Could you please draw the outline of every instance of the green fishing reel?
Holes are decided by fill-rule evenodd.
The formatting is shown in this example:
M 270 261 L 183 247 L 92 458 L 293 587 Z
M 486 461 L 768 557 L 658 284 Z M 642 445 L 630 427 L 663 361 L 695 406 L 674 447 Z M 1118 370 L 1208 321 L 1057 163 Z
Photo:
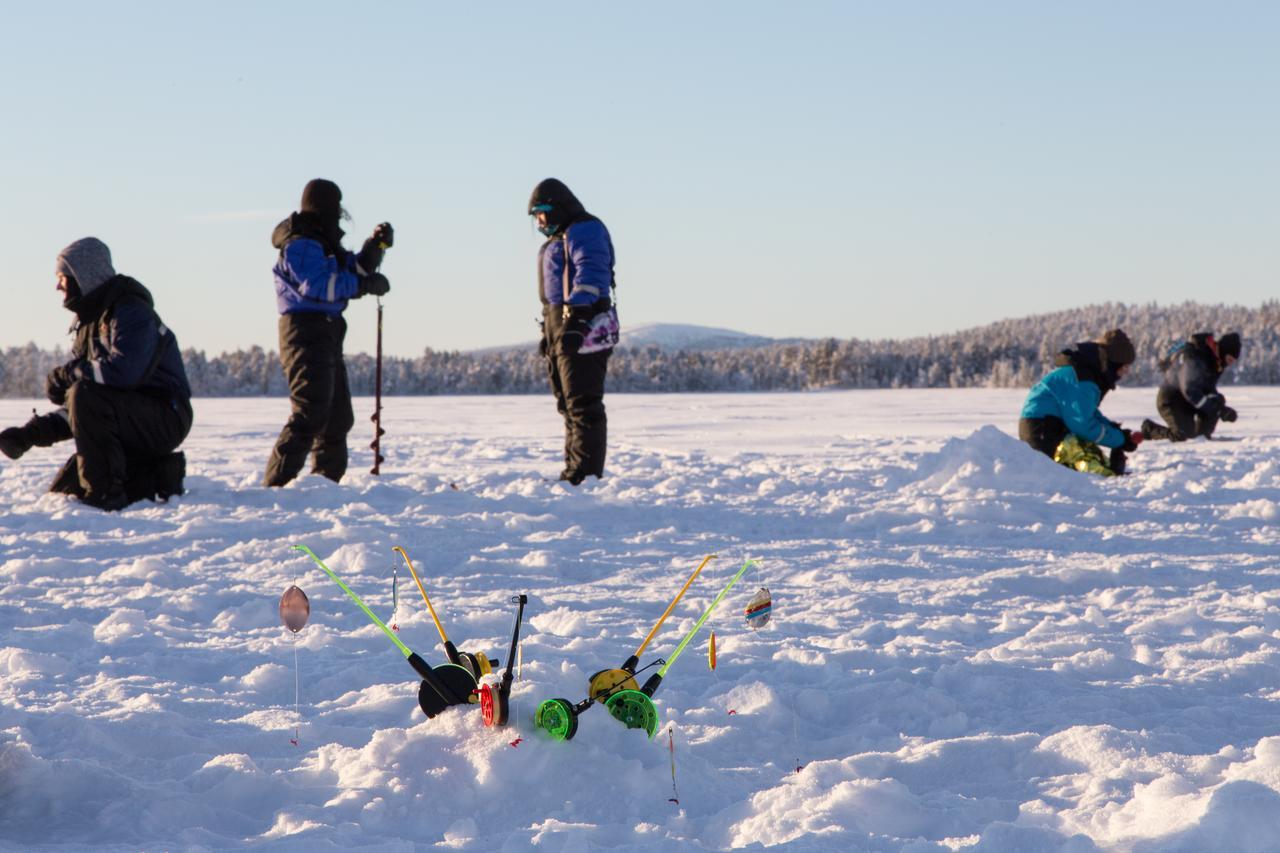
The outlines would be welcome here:
M 578 726 L 577 718 L 578 714 L 573 706 L 566 699 L 554 698 L 543 701 L 538 707 L 535 713 L 535 725 L 549 734 L 556 741 L 566 741 L 572 739 L 576 733 Z
M 659 723 L 658 714 L 650 696 L 639 690 L 626 689 L 615 693 L 605 702 L 605 706 L 612 716 L 631 729 L 645 729 L 651 739 L 655 736 Z

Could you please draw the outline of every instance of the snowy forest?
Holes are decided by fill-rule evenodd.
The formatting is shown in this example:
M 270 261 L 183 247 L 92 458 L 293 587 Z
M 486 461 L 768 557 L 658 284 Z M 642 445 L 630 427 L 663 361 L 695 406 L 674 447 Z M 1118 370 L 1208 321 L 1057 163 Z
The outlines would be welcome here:
M 1280 385 L 1280 302 L 1270 301 L 1256 308 L 1188 303 L 1174 306 L 1104 304 L 1010 320 L 946 335 L 884 341 L 824 339 L 722 349 L 676 349 L 650 345 L 634 347 L 620 346 L 610 361 L 608 388 L 617 392 L 794 391 L 834 388 L 975 387 L 1028 387 L 1044 373 L 1057 352 L 1076 341 L 1093 339 L 1109 328 L 1124 328 L 1140 354 L 1125 384 L 1152 385 L 1159 383 L 1161 358 L 1173 344 L 1198 331 L 1239 331 L 1245 341 L 1240 362 L 1223 377 L 1224 384 Z M 439 352 L 428 348 L 417 358 L 383 358 L 384 395 L 521 394 L 546 392 L 544 361 L 531 346 L 473 352 Z M 276 352 L 254 347 L 212 357 L 191 348 L 183 353 L 195 395 L 209 397 L 282 396 L 288 394 Z M 0 370 L 0 396 L 7 398 L 41 397 L 47 370 L 67 359 L 65 350 L 46 351 L 31 345 L 6 348 Z M 353 394 L 373 394 L 375 365 L 371 354 L 346 356 Z

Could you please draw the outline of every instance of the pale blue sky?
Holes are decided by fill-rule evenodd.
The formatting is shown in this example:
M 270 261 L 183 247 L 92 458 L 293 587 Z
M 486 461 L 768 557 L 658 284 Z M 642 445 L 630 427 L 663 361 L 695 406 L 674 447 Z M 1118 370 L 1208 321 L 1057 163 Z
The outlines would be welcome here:
M 541 177 L 559 176 L 612 228 L 623 324 L 687 322 L 774 336 L 907 337 L 1101 301 L 1223 301 L 1253 305 L 1280 297 L 1280 4 L 1268 2 L 886 2 L 487 3 L 171 2 L 2 4 L 0 214 L 10 299 L 0 317 L 0 345 L 65 343 L 68 320 L 54 289 L 53 259 L 64 244 L 92 233 L 111 245 L 118 269 L 146 283 L 183 344 L 215 352 L 256 344 L 277 348 L 269 234 L 312 177 L 330 177 L 344 188 L 352 248 L 382 219 L 394 222 L 398 240 L 383 268 L 391 280 L 384 346 L 392 354 L 514 343 L 534 337 L 536 235 L 523 212 L 530 189 Z M 373 350 L 373 301 L 349 308 L 348 352 Z

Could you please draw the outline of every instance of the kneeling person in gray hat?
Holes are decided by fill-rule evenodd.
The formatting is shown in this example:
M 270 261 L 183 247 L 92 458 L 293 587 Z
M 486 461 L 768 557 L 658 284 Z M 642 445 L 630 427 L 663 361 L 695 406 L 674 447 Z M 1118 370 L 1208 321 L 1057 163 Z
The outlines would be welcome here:
M 76 315 L 70 361 L 50 371 L 44 389 L 57 410 L 34 417 L 23 426 L 0 430 L 0 452 L 15 460 L 32 447 L 73 439 L 77 449 L 56 477 L 50 491 L 67 493 L 92 506 L 113 512 L 141 499 L 164 499 L 183 492 L 185 456 L 176 450 L 192 427 L 191 391 L 176 339 L 156 314 L 151 293 L 135 279 L 115 273 L 107 245 L 90 236 L 72 243 L 59 254 L 56 267 L 57 288 L 63 295 L 63 306 Z

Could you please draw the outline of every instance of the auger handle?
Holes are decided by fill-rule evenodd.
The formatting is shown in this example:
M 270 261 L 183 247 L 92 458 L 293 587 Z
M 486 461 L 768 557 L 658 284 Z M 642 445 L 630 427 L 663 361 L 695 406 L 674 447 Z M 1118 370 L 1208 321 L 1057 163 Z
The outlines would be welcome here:
M 457 650 L 449 640 L 420 579 L 405 549 L 400 546 L 394 546 L 393 550 L 400 553 L 411 573 L 429 610 L 430 614 L 444 644 L 450 662 L 458 664 L 460 659 Z
M 631 658 L 627 662 L 631 664 L 629 668 L 625 663 L 622 668 L 634 673 L 634 668 L 647 645 L 651 642 L 666 619 L 708 562 L 716 558 L 716 554 L 709 554 L 701 562 L 676 596 L 671 602 L 657 622 Z
M 292 545 L 293 549 L 302 551 L 309 555 L 313 561 L 331 577 L 339 586 L 359 607 L 373 623 L 377 625 L 400 650 L 406 658 L 410 658 L 414 654 L 395 634 L 388 626 L 371 611 L 357 595 L 305 545 Z
M 749 567 L 758 564 L 752 559 L 747 559 L 739 570 L 715 598 L 658 672 L 647 681 L 645 692 L 651 695 L 647 689 L 652 682 L 655 691 L 658 684 L 675 661 L 718 605 Z

